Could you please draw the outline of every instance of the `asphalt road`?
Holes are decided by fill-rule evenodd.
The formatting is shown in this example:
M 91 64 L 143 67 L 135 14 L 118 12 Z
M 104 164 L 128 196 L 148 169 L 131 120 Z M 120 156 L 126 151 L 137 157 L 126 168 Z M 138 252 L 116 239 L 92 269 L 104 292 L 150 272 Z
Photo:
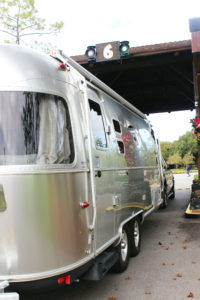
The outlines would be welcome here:
M 148 217 L 142 226 L 142 242 L 140 254 L 136 257 L 131 259 L 128 269 L 123 274 L 107 274 L 104 279 L 99 282 L 90 282 L 82 281 L 71 286 L 56 290 L 52 292 L 32 295 L 22 295 L 21 300 L 41 300 L 45 299 L 68 300 L 166 300 L 200 299 L 200 218 L 190 219 L 184 217 L 184 212 L 188 203 L 190 194 L 190 187 L 192 182 L 193 176 L 189 177 L 185 174 L 175 176 L 176 184 L 176 194 L 174 200 L 170 200 L 167 209 L 159 210 Z

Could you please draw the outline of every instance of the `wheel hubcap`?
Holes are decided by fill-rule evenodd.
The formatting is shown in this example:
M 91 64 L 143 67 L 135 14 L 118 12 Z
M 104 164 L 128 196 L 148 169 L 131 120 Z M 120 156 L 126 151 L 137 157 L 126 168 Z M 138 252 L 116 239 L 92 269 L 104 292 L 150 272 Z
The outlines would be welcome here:
M 137 221 L 135 221 L 134 224 L 134 236 L 135 246 L 138 247 L 139 243 L 139 237 L 140 239 L 139 232 L 139 226 Z
M 123 261 L 125 261 L 127 256 L 128 250 L 128 240 L 127 235 L 125 231 L 124 230 L 122 234 L 121 247 L 121 256 Z

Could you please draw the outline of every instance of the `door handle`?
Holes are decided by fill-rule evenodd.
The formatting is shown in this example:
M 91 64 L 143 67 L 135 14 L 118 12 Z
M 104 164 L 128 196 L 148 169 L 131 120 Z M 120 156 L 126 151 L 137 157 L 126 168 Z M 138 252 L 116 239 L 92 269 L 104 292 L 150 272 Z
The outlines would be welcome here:
M 101 171 L 97 171 L 95 175 L 95 177 L 99 177 L 99 179 L 102 175 L 102 172 Z

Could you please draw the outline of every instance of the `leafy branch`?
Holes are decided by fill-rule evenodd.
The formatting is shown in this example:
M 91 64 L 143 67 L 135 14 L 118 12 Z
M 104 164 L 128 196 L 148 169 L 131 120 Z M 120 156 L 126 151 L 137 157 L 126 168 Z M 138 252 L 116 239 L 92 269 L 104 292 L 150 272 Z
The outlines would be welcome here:
M 58 34 L 64 26 L 64 22 L 58 22 L 51 24 L 48 27 L 45 19 L 40 18 L 37 16 L 38 12 L 35 7 L 35 0 L 0 0 L 0 31 L 11 36 L 15 38 L 15 42 L 19 45 L 23 37 L 37 35 Z

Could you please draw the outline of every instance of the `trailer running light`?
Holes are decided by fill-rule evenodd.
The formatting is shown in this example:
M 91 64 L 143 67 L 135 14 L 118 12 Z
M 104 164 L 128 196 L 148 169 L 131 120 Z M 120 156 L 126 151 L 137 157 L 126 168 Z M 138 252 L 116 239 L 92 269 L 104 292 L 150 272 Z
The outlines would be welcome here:
M 59 65 L 60 69 L 64 70 L 64 72 L 67 68 L 65 64 L 64 63 L 60 63 Z
M 70 284 L 70 275 L 67 275 L 66 278 L 65 282 L 67 286 L 68 285 Z
M 79 205 L 81 208 L 86 208 L 91 204 L 89 202 L 85 201 L 84 202 L 80 202 Z
M 71 284 L 70 283 L 70 275 L 65 275 L 67 276 L 63 276 L 59 278 L 58 279 L 58 284 L 60 285 L 64 283 L 67 285 Z
M 58 284 L 61 284 L 65 282 L 66 277 L 64 276 L 59 278 L 58 279 Z

